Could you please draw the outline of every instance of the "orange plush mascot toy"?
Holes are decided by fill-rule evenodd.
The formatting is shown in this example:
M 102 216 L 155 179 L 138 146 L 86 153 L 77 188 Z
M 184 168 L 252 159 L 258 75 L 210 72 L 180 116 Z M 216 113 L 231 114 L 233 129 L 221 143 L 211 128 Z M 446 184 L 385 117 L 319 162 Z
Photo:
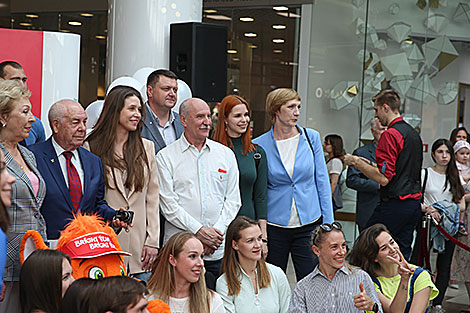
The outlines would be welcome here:
M 101 218 L 95 215 L 83 215 L 78 213 L 62 232 L 57 244 L 57 250 L 61 251 L 69 255 L 71 259 L 71 264 L 73 271 L 73 277 L 77 279 L 85 277 L 96 279 L 112 276 L 117 276 L 126 275 L 123 256 L 130 256 L 130 253 L 122 251 L 116 234 L 113 229 L 106 224 Z M 20 248 L 20 259 L 22 263 L 34 251 L 40 249 L 48 249 L 39 233 L 35 231 L 28 231 L 24 236 Z M 159 300 L 153 300 L 149 302 L 149 312 L 154 313 L 170 313 L 169 306 Z

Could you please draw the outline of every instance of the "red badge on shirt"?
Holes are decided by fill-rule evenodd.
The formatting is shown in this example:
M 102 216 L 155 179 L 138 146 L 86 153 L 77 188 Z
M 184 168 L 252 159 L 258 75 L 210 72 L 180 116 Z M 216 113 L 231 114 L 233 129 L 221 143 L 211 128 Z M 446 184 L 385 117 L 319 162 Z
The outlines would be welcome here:
M 227 171 L 220 168 L 219 167 L 218 172 L 223 173 L 227 173 Z

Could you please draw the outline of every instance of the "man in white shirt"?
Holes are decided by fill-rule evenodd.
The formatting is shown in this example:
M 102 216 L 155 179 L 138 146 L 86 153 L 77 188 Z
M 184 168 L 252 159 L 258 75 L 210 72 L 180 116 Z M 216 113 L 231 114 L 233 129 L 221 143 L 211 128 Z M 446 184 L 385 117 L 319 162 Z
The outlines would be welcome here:
M 160 210 L 166 219 L 164 243 L 175 233 L 184 230 L 194 233 L 204 245 L 205 265 L 206 270 L 218 276 L 224 247 L 223 242 L 226 229 L 237 213 L 241 205 L 239 189 L 239 175 L 237 163 L 235 156 L 231 149 L 207 138 L 211 127 L 211 112 L 209 106 L 202 99 L 192 98 L 184 101 L 180 107 L 180 118 L 185 130 L 182 136 L 157 154 L 157 165 L 159 174 L 160 190 Z

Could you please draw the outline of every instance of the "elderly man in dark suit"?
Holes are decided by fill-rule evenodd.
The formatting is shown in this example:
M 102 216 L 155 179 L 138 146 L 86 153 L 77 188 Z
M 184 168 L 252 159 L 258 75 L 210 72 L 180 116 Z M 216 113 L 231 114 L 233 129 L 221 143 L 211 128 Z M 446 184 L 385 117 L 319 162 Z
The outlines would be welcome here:
M 81 147 L 85 138 L 86 128 L 86 114 L 83 108 L 78 102 L 71 100 L 60 100 L 51 106 L 49 113 L 49 121 L 53 134 L 47 141 L 27 147 L 35 154 L 39 170 L 46 183 L 46 196 L 41 211 L 46 221 L 48 240 L 57 240 L 60 235 L 60 231 L 64 229 L 66 224 L 73 218 L 73 214 L 80 212 L 87 214 L 97 213 L 107 221 L 113 221 L 113 225 L 117 227 L 127 227 L 122 221 L 114 219 L 116 211 L 108 205 L 104 198 L 104 183 L 102 163 L 98 156 Z
M 371 179 L 367 178 L 364 174 L 354 167 L 350 166 L 347 172 L 346 186 L 357 191 L 356 218 L 356 223 L 358 226 L 360 232 L 365 229 L 367 223 L 379 201 L 379 184 Z M 376 147 L 381 135 L 387 128 L 381 125 L 378 119 L 373 118 L 371 121 L 371 132 L 374 139 L 371 143 L 358 148 L 354 150 L 353 154 L 364 158 L 374 163 L 376 162 Z

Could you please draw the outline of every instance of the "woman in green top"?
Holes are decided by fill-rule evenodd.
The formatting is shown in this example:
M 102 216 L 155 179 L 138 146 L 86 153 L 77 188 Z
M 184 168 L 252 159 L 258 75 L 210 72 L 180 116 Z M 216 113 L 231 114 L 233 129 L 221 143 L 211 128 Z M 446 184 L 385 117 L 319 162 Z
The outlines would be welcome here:
M 267 207 L 267 164 L 265 152 L 260 146 L 253 144 L 251 140 L 250 121 L 250 108 L 246 100 L 241 97 L 234 95 L 229 95 L 224 98 L 221 103 L 219 109 L 219 120 L 214 134 L 213 139 L 231 148 L 234 152 L 237 160 L 240 176 L 239 185 L 242 203 L 238 216 L 245 216 L 259 221 L 262 233 L 264 257 L 267 253 L 267 233 L 266 229 Z

